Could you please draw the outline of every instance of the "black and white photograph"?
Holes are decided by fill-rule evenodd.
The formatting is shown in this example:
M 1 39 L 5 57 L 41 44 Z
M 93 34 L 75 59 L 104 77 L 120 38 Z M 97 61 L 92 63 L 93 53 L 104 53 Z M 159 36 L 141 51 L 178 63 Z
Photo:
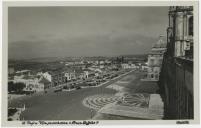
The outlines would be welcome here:
M 9 123 L 16 122 L 37 121 L 52 121 L 56 120 L 63 121 L 94 121 L 108 120 L 125 121 L 129 120 L 134 121 L 142 120 L 146 121 L 155 120 L 160 121 L 173 120 L 174 124 L 183 123 L 199 119 L 198 97 L 199 93 L 198 86 L 198 75 L 195 75 L 198 61 L 198 55 L 194 53 L 198 50 L 198 33 L 197 29 L 198 25 L 198 7 L 196 1 L 191 4 L 159 5 L 150 4 L 146 5 L 114 6 L 86 6 L 55 5 L 47 6 L 28 6 L 24 5 L 12 6 L 6 5 L 6 24 L 4 27 L 6 31 L 4 44 L 6 53 L 6 63 L 3 67 L 5 78 L 3 86 L 4 99 L 6 106 L 5 116 L 3 120 Z

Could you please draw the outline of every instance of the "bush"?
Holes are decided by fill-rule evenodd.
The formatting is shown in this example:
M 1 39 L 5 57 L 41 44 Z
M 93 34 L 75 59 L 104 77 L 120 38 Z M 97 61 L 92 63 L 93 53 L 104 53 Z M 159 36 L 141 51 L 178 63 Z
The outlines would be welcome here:
M 64 86 L 63 89 L 68 89 L 68 87 L 66 86 Z
M 23 83 L 18 83 L 8 82 L 8 92 L 11 93 L 11 92 L 22 93 L 24 88 L 27 86 Z
M 12 121 L 13 119 L 12 118 L 8 118 L 8 121 Z
M 70 88 L 71 89 L 75 88 L 75 86 L 73 85 L 71 85 Z
M 11 108 L 13 109 L 8 109 L 8 116 L 13 116 L 17 111 L 17 109 L 15 108 Z
M 8 91 L 9 93 L 13 91 L 14 91 L 14 83 L 12 82 L 8 82 Z

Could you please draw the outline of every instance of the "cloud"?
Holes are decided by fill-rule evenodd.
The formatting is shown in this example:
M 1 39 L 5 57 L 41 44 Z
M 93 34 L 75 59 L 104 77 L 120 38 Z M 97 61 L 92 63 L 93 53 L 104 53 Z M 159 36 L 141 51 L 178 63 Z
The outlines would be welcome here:
M 167 11 L 167 7 L 25 7 L 13 7 L 9 8 L 8 17 L 8 33 L 9 57 L 16 58 L 23 58 L 49 56 L 78 56 L 105 55 L 136 54 L 148 52 L 153 43 L 154 43 L 160 34 L 165 34 L 168 20 Z
M 107 38 L 107 36 L 103 36 L 98 38 L 97 37 L 85 38 L 78 38 L 70 40 L 61 39 L 57 40 L 52 40 L 51 42 L 47 41 L 32 41 L 26 40 L 28 41 L 22 41 L 14 42 L 11 44 L 9 44 L 9 48 L 8 50 L 13 52 L 9 52 L 9 57 L 11 58 L 15 57 L 16 58 L 26 58 L 47 57 L 51 57 L 72 56 L 97 56 L 101 55 L 106 56 L 120 55 L 129 54 L 142 54 L 146 53 L 150 50 L 152 45 L 157 41 L 157 38 L 152 38 L 144 36 L 136 35 L 132 35 L 134 36 L 126 36 L 116 37 L 111 40 L 111 39 Z

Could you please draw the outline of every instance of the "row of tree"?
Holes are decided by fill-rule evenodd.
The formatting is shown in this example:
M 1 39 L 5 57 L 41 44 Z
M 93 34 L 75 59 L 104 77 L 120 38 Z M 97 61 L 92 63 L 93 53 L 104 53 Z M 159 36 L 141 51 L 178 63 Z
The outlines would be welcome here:
M 24 88 L 27 86 L 23 83 L 18 83 L 8 82 L 8 92 L 11 93 L 22 93 Z

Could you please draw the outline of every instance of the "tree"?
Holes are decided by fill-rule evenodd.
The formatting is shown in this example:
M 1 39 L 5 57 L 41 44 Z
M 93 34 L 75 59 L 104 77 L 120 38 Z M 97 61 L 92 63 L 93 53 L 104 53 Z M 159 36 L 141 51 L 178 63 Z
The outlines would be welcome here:
M 9 93 L 13 91 L 14 91 L 14 84 L 11 80 L 11 82 L 8 82 L 8 91 Z
M 8 82 L 8 91 L 9 93 L 14 92 L 15 92 L 19 93 L 23 91 L 23 89 L 27 86 L 23 83 L 18 83 Z
M 23 90 L 26 86 L 24 83 L 17 83 L 16 82 L 15 87 L 16 92 L 22 92 Z

